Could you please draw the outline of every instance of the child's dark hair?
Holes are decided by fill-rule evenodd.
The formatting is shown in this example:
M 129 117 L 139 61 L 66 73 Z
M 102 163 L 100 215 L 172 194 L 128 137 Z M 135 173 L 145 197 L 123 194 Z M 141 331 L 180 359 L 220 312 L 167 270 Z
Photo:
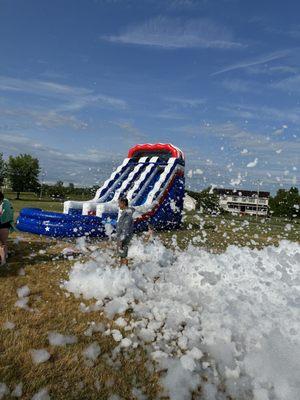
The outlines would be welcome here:
M 125 197 L 119 197 L 119 202 L 122 202 L 127 208 L 128 204 L 128 199 Z
M 0 201 L 1 203 L 4 199 L 4 195 L 2 191 L 0 191 Z

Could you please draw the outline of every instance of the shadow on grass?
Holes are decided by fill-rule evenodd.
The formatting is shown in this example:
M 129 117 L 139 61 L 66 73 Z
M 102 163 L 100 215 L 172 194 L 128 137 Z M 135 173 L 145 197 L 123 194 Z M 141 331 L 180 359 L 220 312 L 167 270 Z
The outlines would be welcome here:
M 15 276 L 19 274 L 20 268 L 30 265 L 38 264 L 51 261 L 54 256 L 46 252 L 49 247 L 49 241 L 48 243 L 42 240 L 40 241 L 35 241 L 21 240 L 17 243 L 16 243 L 9 239 L 8 246 L 9 256 L 6 265 L 0 268 L 0 277 Z M 38 254 L 41 250 L 43 254 Z

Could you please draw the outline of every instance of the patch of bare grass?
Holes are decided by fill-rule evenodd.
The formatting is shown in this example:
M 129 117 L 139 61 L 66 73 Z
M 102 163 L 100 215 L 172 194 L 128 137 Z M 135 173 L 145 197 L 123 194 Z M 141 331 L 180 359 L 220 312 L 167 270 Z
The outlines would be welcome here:
M 85 313 L 79 310 L 81 300 L 67 294 L 59 287 L 61 281 L 66 278 L 72 262 L 59 255 L 65 244 L 24 234 L 24 239 L 17 244 L 11 244 L 11 255 L 8 265 L 0 270 L 0 382 L 4 382 L 11 391 L 18 383 L 23 382 L 23 392 L 22 399 L 29 399 L 43 387 L 47 388 L 51 397 L 57 399 L 106 399 L 112 394 L 117 394 L 124 399 L 133 399 L 132 388 L 139 387 L 151 399 L 155 399 L 159 390 L 158 375 L 147 368 L 147 356 L 141 348 L 121 351 L 116 358 L 112 358 L 112 352 L 118 343 L 109 335 L 105 335 L 101 332 L 96 332 L 91 336 L 86 336 L 85 332 L 92 321 L 103 324 L 107 328 L 113 327 L 113 322 L 109 320 L 100 311 Z M 78 343 L 62 346 L 50 346 L 47 334 L 52 331 L 66 335 L 75 335 Z M 15 303 L 18 299 L 17 289 L 26 284 L 30 290 L 28 305 L 29 310 L 15 307 Z M 87 362 L 83 354 L 84 349 L 95 341 L 99 344 L 101 352 L 97 360 L 91 363 Z M 45 349 L 52 355 L 48 361 L 35 365 L 30 354 L 31 349 Z M 5 324 L 9 321 L 16 325 L 12 329 L 5 329 Z M 25 270 L 25 275 L 18 275 L 21 268 Z

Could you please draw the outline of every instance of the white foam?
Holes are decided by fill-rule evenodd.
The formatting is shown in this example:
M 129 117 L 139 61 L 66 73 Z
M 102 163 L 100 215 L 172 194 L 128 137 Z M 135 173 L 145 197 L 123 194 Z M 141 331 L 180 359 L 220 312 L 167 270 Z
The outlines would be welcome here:
M 43 388 L 37 392 L 32 398 L 32 400 L 50 400 L 50 397 L 48 393 L 48 389 L 47 388 Z
M 266 396 L 273 400 L 295 400 L 300 392 L 300 381 L 297 373 L 300 369 L 300 327 L 299 316 L 300 244 L 282 240 L 278 247 L 268 246 L 261 250 L 231 246 L 222 254 L 214 254 L 190 245 L 186 251 L 168 250 L 157 239 L 148 244 L 135 240 L 128 255 L 133 259 L 133 267 L 116 267 L 109 252 L 97 253 L 96 261 L 75 264 L 65 285 L 68 290 L 89 299 L 93 297 L 103 304 L 103 309 L 112 317 L 131 308 L 136 322 L 131 323 L 134 333 L 141 343 L 152 352 L 152 357 L 157 363 L 157 368 L 162 370 L 161 382 L 167 395 L 173 400 L 191 399 L 191 392 L 201 385 L 204 399 L 216 399 L 216 393 L 221 396 L 220 387 L 224 388 L 224 395 L 242 400 L 247 399 L 265 400 Z M 116 340 L 124 341 L 123 337 L 112 330 Z
M 17 289 L 17 293 L 19 298 L 23 298 L 29 296 L 30 292 L 30 290 L 28 286 L 26 285 L 23 286 Z
M 98 357 L 100 355 L 101 351 L 99 344 L 96 342 L 94 342 L 86 348 L 83 352 L 84 357 L 90 360 L 95 361 Z
M 6 384 L 2 382 L 0 382 L 0 399 L 1 399 L 5 396 L 9 394 L 9 390 Z
M 31 351 L 30 349 L 31 356 L 34 364 L 38 364 L 48 361 L 51 356 L 47 350 L 43 349 L 32 349 Z
M 3 328 L 7 330 L 13 330 L 15 327 L 15 323 L 8 321 L 7 321 L 3 324 Z
M 118 342 L 120 342 L 123 338 L 123 337 L 120 331 L 115 329 L 111 331 L 111 333 L 113 337 L 114 340 Z
M 23 297 L 21 298 L 15 302 L 15 306 L 19 308 L 23 308 L 24 309 L 29 310 L 28 304 L 29 300 L 29 297 Z
M 71 336 L 65 335 L 55 332 L 49 332 L 48 334 L 48 338 L 50 345 L 59 346 L 64 346 L 68 344 L 72 344 L 77 343 L 77 340 L 76 336 Z
M 23 392 L 23 383 L 21 382 L 18 384 L 17 384 L 11 394 L 12 397 L 16 397 L 18 398 L 22 396 Z

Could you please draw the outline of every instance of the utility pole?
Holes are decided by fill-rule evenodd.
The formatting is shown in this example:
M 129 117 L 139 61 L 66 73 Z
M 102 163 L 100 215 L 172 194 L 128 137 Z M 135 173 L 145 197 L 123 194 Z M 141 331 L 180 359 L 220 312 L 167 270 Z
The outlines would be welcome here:
M 45 176 L 45 172 L 42 168 L 41 170 L 41 179 L 42 177 L 41 181 L 40 194 L 40 199 L 42 199 L 43 183 L 43 179 Z
M 258 215 L 259 199 L 259 188 L 260 182 L 258 179 L 257 184 L 257 196 L 256 211 L 256 222 L 258 219 Z

